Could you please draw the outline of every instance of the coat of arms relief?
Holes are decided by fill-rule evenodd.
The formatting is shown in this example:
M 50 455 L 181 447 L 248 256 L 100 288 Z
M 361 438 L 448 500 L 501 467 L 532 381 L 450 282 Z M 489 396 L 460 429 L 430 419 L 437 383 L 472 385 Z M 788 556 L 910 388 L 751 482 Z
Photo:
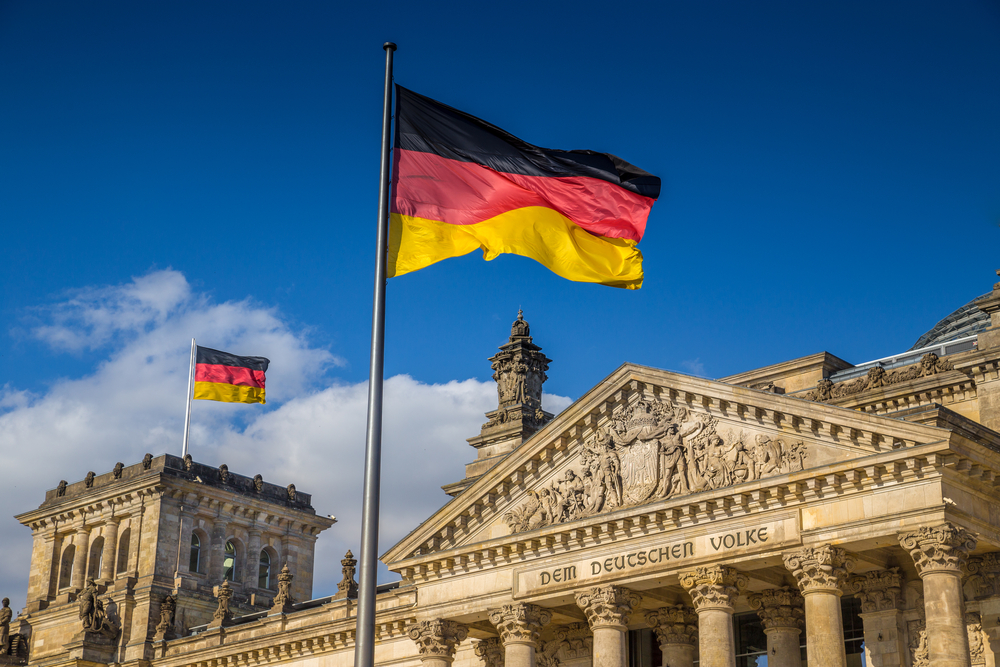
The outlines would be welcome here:
M 751 435 L 742 429 L 723 429 L 715 417 L 695 412 L 667 401 L 642 399 L 631 405 L 616 408 L 608 425 L 600 428 L 583 442 L 577 463 L 549 485 L 527 491 L 529 499 L 503 516 L 512 534 L 658 500 L 727 486 L 804 469 L 806 450 L 803 441 L 787 442 L 762 434 Z

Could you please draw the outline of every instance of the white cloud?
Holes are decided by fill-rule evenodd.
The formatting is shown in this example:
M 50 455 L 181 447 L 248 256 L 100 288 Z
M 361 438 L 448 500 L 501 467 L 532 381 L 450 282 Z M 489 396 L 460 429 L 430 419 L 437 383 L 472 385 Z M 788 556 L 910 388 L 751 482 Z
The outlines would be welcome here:
M 700 361 L 699 357 L 694 359 L 684 360 L 679 363 L 685 371 L 689 374 L 697 377 L 708 378 L 704 364 Z
M 339 560 L 348 547 L 358 554 L 367 393 L 367 383 L 340 383 L 325 374 L 341 362 L 329 351 L 313 347 L 304 333 L 290 329 L 277 310 L 247 301 L 220 303 L 193 291 L 182 274 L 170 270 L 153 272 L 124 285 L 78 290 L 56 305 L 34 313 L 40 320 L 31 333 L 61 352 L 109 348 L 96 370 L 87 376 L 56 381 L 45 393 L 34 395 L 9 385 L 0 390 L 0 450 L 6 455 L 0 472 L 0 538 L 5 546 L 5 558 L 0 561 L 0 592 L 19 606 L 24 603 L 31 546 L 30 532 L 9 516 L 35 508 L 60 479 L 78 481 L 91 469 L 99 474 L 110 470 L 116 461 L 135 463 L 146 453 L 179 452 L 190 336 L 197 334 L 201 343 L 238 353 L 269 355 L 268 407 L 196 401 L 190 447 L 195 460 L 212 465 L 227 463 L 233 471 L 252 476 L 259 472 L 269 481 L 311 493 L 317 513 L 337 515 L 339 522 L 318 540 L 314 595 L 330 594 L 340 577 Z M 406 375 L 387 379 L 385 393 L 380 551 L 389 548 L 449 499 L 438 487 L 464 477 L 464 465 L 476 455 L 464 440 L 478 433 L 486 411 L 496 407 L 496 385 L 471 379 L 428 386 Z M 571 402 L 566 397 L 544 395 L 545 408 L 557 413 Z

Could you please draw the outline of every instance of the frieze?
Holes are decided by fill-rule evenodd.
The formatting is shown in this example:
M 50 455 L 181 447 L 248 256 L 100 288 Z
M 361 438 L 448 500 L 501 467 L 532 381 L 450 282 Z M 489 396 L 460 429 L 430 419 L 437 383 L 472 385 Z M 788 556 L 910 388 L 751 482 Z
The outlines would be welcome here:
M 835 383 L 827 378 L 821 379 L 813 390 L 802 396 L 806 399 L 821 402 L 828 402 L 856 394 L 916 379 L 927 377 L 953 369 L 953 361 L 940 359 L 936 353 L 926 353 L 917 363 L 897 369 L 887 370 L 881 366 L 875 366 L 869 370 L 865 376 L 854 380 Z
M 725 530 L 670 540 L 648 540 L 634 547 L 600 552 L 584 557 L 516 571 L 513 598 L 518 599 L 565 589 L 580 589 L 606 582 L 613 582 L 639 575 L 650 574 L 692 566 L 702 561 L 715 559 L 724 554 L 728 557 L 783 548 L 800 543 L 797 521 L 792 515 L 787 518 L 764 522 L 748 527 L 744 524 Z
M 762 434 L 752 435 L 741 429 L 721 429 L 715 417 L 695 412 L 667 401 L 641 399 L 629 407 L 620 406 L 613 412 L 609 425 L 599 428 L 582 443 L 576 466 L 569 468 L 550 485 L 529 490 L 525 501 L 502 517 L 513 534 L 662 499 L 730 486 L 803 469 L 807 449 L 802 441 L 785 441 Z

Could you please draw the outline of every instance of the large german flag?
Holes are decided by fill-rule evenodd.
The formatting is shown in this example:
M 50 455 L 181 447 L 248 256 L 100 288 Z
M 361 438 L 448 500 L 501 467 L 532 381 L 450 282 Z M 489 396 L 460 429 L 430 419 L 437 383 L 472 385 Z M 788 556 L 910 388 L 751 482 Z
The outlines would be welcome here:
M 389 255 L 389 277 L 401 275 L 482 247 L 486 261 L 506 252 L 531 257 L 565 278 L 631 289 L 642 287 L 642 254 L 636 247 L 644 232 L 647 217 L 660 189 L 660 179 L 612 155 L 585 150 L 561 151 L 533 146 L 484 121 L 396 85 L 397 97 Z
M 247 357 L 239 356 L 198 345 L 195 372 L 195 382 L 193 398 L 229 402 L 254 403 L 265 403 L 265 373 L 269 365 L 268 358 L 251 356 Z

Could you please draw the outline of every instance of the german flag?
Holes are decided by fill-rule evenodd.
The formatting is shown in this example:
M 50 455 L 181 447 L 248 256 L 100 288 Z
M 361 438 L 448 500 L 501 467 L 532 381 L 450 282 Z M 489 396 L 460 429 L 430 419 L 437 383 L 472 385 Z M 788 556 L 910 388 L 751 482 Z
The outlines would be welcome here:
M 396 122 L 394 146 L 389 259 L 389 276 L 399 276 L 482 247 L 486 261 L 505 253 L 530 257 L 566 279 L 638 290 L 643 281 L 642 256 L 636 245 L 642 238 L 649 212 L 660 191 L 660 179 L 613 155 L 586 150 L 561 151 L 536 147 L 480 119 L 396 85 Z
M 255 403 L 265 404 L 265 373 L 269 365 L 269 359 L 262 357 L 243 357 L 198 345 L 196 360 L 194 393 L 192 398 L 228 402 Z

